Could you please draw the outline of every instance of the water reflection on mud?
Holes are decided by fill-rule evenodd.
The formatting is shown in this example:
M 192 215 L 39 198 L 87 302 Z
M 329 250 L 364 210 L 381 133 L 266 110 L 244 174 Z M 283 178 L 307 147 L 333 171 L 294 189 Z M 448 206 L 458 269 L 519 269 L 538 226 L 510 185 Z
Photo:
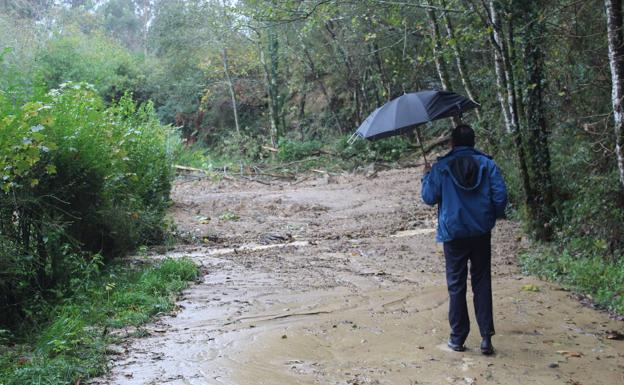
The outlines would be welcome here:
M 203 280 L 185 292 L 179 303 L 179 311 L 147 327 L 150 337 L 125 340 L 130 353 L 114 362 L 110 376 L 94 381 L 101 384 L 225 384 L 229 385 L 340 384 L 624 384 L 624 342 L 604 338 L 606 330 L 623 330 L 623 323 L 585 307 L 554 286 L 519 274 L 515 265 L 515 255 L 522 242 L 513 223 L 501 223 L 494 235 L 494 297 L 497 353 L 493 358 L 479 355 L 475 323 L 464 354 L 449 351 L 445 345 L 448 331 L 443 259 L 440 246 L 434 243 L 435 211 L 418 203 L 419 169 L 381 171 L 375 179 L 347 175 L 330 184 L 312 180 L 298 185 L 263 186 L 242 183 L 235 185 L 205 181 L 178 186 L 174 195 L 176 202 L 173 213 L 180 228 L 189 232 L 217 234 L 220 244 L 180 248 L 170 256 L 191 255 L 207 272 Z M 238 215 L 240 221 L 209 224 L 197 223 L 196 216 L 214 213 L 224 207 Z M 260 244 L 266 233 L 288 234 L 290 241 Z M 522 290 L 527 285 L 535 285 L 540 291 Z

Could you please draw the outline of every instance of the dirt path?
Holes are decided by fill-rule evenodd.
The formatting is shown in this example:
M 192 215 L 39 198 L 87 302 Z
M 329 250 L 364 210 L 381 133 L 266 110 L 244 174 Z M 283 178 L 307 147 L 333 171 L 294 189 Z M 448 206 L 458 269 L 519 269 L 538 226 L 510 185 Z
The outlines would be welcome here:
M 179 311 L 148 327 L 149 337 L 126 340 L 126 353 L 113 361 L 110 375 L 94 382 L 101 384 L 224 384 L 228 385 L 291 384 L 554 384 L 611 385 L 624 384 L 624 342 L 605 339 L 605 330 L 624 330 L 624 323 L 585 307 L 555 286 L 520 275 L 514 261 L 519 248 L 524 244 L 514 223 L 500 222 L 494 234 L 494 301 L 497 336 L 493 339 L 498 352 L 493 358 L 478 354 L 479 339 L 472 311 L 473 329 L 464 353 L 451 352 L 444 346 L 448 335 L 446 291 L 441 247 L 434 242 L 435 211 L 419 203 L 420 169 L 381 171 L 372 178 L 359 175 L 320 178 L 299 183 L 268 186 L 252 183 L 196 181 L 176 184 L 173 214 L 181 230 L 190 233 L 204 245 L 181 248 L 171 255 L 191 255 L 207 271 L 203 281 L 184 292 Z M 540 291 L 522 290 L 528 284 L 535 285 Z

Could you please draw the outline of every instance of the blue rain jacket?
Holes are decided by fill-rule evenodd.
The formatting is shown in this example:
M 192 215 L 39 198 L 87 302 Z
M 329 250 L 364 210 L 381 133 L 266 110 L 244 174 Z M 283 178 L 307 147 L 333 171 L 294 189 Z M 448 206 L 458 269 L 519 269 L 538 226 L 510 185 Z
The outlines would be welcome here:
M 438 205 L 438 226 L 436 238 L 438 242 L 445 242 L 455 239 L 483 235 L 491 231 L 495 224 L 497 218 L 504 218 L 504 212 L 507 201 L 507 192 L 505 184 L 499 169 L 491 157 L 478 151 L 471 147 L 460 146 L 455 148 L 436 162 L 431 169 L 422 179 L 422 188 L 421 195 L 424 202 L 429 205 Z

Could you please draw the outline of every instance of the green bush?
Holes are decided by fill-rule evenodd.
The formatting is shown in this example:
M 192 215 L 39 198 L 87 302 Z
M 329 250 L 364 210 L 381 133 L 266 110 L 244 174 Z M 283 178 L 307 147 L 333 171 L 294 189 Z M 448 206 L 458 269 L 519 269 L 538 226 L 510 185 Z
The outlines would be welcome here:
M 263 152 L 262 147 L 262 140 L 258 137 L 254 136 L 247 132 L 237 133 L 233 131 L 219 135 L 219 146 L 213 146 L 214 153 L 221 159 L 221 163 L 233 162 L 237 166 L 240 161 L 256 161 L 262 159 Z
M 128 91 L 133 91 L 143 99 L 142 91 L 147 78 L 141 67 L 141 62 L 124 47 L 119 43 L 99 32 L 88 34 L 81 33 L 76 27 L 70 26 L 66 32 L 54 34 L 38 52 L 36 71 L 40 73 L 48 88 L 57 88 L 61 84 L 71 81 L 83 81 L 93 85 L 100 95 L 108 102 L 118 100 Z
M 375 155 L 375 160 L 393 161 L 397 161 L 409 148 L 409 143 L 405 138 L 401 137 L 394 137 L 371 142 L 370 147 Z
M 0 94 L 0 255 L 3 272 L 0 282 L 0 305 L 5 309 L 0 316 L 0 324 L 5 325 L 23 319 L 38 318 L 24 302 L 36 302 L 38 297 L 60 296 L 55 290 L 67 287 L 77 266 L 91 263 L 94 254 L 100 253 L 109 258 L 131 250 L 139 245 L 155 242 L 162 238 L 164 230 L 163 219 L 168 206 L 172 175 L 171 154 L 167 146 L 170 130 L 160 125 L 150 103 L 138 106 L 127 96 L 107 108 L 92 87 L 84 84 L 68 83 L 37 100 L 14 107 Z
M 170 137 L 170 146 L 173 150 L 173 158 L 176 165 L 180 165 L 203 169 L 210 169 L 210 160 L 206 153 L 208 150 L 205 146 L 198 144 L 192 145 L 188 145 L 178 135 Z
M 410 144 L 404 137 L 398 136 L 377 140 L 372 142 L 358 137 L 352 144 L 348 143 L 349 136 L 344 136 L 335 145 L 337 152 L 345 159 L 355 159 L 361 162 L 384 161 L 391 162 L 396 161 L 410 150 Z
M 281 161 L 291 161 L 300 160 L 319 153 L 323 144 L 318 140 L 302 141 L 283 139 L 279 144 L 278 156 Z

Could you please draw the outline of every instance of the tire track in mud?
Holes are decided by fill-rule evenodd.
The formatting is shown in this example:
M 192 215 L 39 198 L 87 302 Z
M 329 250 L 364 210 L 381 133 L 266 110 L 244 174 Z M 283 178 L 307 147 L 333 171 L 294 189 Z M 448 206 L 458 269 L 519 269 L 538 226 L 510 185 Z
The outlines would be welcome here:
M 180 310 L 148 326 L 149 337 L 126 340 L 127 354 L 112 361 L 110 374 L 92 382 L 98 384 L 352 384 L 624 384 L 624 342 L 605 340 L 603 331 L 623 328 L 622 322 L 609 319 L 607 315 L 584 307 L 553 285 L 519 275 L 514 261 L 522 242 L 515 224 L 503 221 L 494 232 L 493 275 L 497 356 L 484 357 L 477 353 L 479 338 L 472 333 L 466 354 L 447 351 L 446 294 L 442 249 L 434 243 L 435 211 L 418 203 L 420 169 L 380 171 L 374 179 L 349 174 L 328 180 L 310 180 L 294 185 L 261 186 L 251 183 L 199 181 L 176 185 L 172 213 L 181 231 L 203 244 L 180 246 L 171 256 L 189 255 L 207 271 L 202 281 L 185 292 L 179 303 Z M 235 213 L 241 220 L 229 221 L 219 219 L 226 212 Z M 523 285 L 538 285 L 540 292 L 522 291 Z M 579 358 L 561 352 L 580 352 Z

